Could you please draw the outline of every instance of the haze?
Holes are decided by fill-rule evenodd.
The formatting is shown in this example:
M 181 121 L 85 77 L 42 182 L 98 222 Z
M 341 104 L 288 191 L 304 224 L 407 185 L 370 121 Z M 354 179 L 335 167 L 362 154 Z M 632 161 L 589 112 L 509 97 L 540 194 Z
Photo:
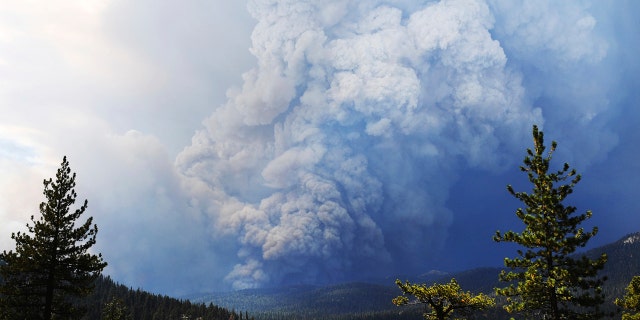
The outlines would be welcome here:
M 42 180 L 52 176 L 65 154 L 77 174 L 79 198 L 90 200 L 87 212 L 100 227 L 96 249 L 110 265 L 104 272 L 127 286 L 173 295 L 200 292 L 306 283 L 322 284 L 426 272 L 432 269 L 453 271 L 482 266 L 498 266 L 516 251 L 490 240 L 495 230 L 522 229 L 513 212 L 521 205 L 506 193 L 506 184 L 528 191 L 526 176 L 517 169 L 531 143 L 531 125 L 538 124 L 560 146 L 553 161 L 572 164 L 584 177 L 569 200 L 579 211 L 592 210 L 595 216 L 588 222 L 601 228 L 592 245 L 607 243 L 638 229 L 640 166 L 638 162 L 640 81 L 637 2 L 464 0 L 458 1 L 376 1 L 325 0 L 177 1 L 60 1 L 0 2 L 0 249 L 13 249 L 10 233 L 22 230 L 42 200 Z

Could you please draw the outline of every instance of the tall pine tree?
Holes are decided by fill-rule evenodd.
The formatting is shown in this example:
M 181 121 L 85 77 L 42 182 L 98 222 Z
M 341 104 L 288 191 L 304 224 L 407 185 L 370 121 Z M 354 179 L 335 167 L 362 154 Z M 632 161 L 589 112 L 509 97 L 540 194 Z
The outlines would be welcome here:
M 87 207 L 87 199 L 79 208 L 71 211 L 78 195 L 74 191 L 76 174 L 72 172 L 65 156 L 54 180 L 44 180 L 44 194 L 47 201 L 40 204 L 41 216 L 37 219 L 31 216 L 32 225 L 27 224 L 28 232 L 13 233 L 11 237 L 16 243 L 15 251 L 4 251 L 0 257 L 5 263 L 0 268 L 0 275 L 4 281 L 0 289 L 0 317 L 7 319 L 76 319 L 82 317 L 82 309 L 74 304 L 78 299 L 91 293 L 94 281 L 106 265 L 100 254 L 96 255 L 87 251 L 95 244 L 98 230 L 91 216 L 82 224 L 77 222 Z
M 517 217 L 524 223 L 525 227 L 521 233 L 510 231 L 503 234 L 498 230 L 493 239 L 498 242 L 513 242 L 523 247 L 516 258 L 505 258 L 505 265 L 510 271 L 502 271 L 499 277 L 501 281 L 510 282 L 510 286 L 496 289 L 496 293 L 507 297 L 506 310 L 510 312 L 523 312 L 538 319 L 594 319 L 602 317 L 599 307 L 604 301 L 601 286 L 604 280 L 597 275 L 608 259 L 605 254 L 596 259 L 591 259 L 583 255 L 579 256 L 574 254 L 577 248 L 584 247 L 591 238 L 597 234 L 597 226 L 589 232 L 578 226 L 593 215 L 591 211 L 576 215 L 576 207 L 563 205 L 565 198 L 573 192 L 573 188 L 582 178 L 565 163 L 561 170 L 550 172 L 551 157 L 557 146 L 556 141 L 552 142 L 550 151 L 545 155 L 544 135 L 534 124 L 533 129 L 534 150 L 528 149 L 521 171 L 526 172 L 533 187 L 532 193 L 515 192 L 511 185 L 507 186 L 508 191 L 525 205 L 526 209 L 519 208 L 516 212 Z

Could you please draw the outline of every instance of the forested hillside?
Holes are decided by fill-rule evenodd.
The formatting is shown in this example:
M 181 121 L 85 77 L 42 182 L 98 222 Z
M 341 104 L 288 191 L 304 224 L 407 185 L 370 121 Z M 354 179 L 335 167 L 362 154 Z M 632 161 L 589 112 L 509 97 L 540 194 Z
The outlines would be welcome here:
M 133 320 L 160 320 L 191 319 L 214 320 L 245 319 L 250 319 L 247 314 L 238 313 L 210 304 L 206 305 L 203 303 L 193 303 L 187 300 L 181 300 L 170 297 L 148 293 L 139 289 L 134 290 L 123 285 L 115 283 L 111 278 L 101 276 L 96 282 L 96 286 L 92 295 L 83 300 L 86 304 L 87 312 L 83 319 L 90 320 L 102 319 L 102 313 L 104 308 L 108 303 L 119 299 Z
M 633 277 L 640 274 L 640 233 L 635 233 L 626 236 L 615 242 L 607 245 L 590 250 L 586 254 L 589 256 L 597 256 L 604 252 L 608 255 L 608 261 L 602 273 L 607 277 L 603 290 L 606 296 L 608 304 L 612 304 L 615 299 L 625 294 L 625 289 Z
M 391 299 L 401 293 L 389 279 L 389 284 L 351 283 L 323 287 L 319 286 L 297 286 L 284 288 L 256 289 L 222 293 L 209 294 L 185 300 L 149 293 L 139 289 L 135 290 L 114 282 L 111 278 L 102 276 L 96 282 L 95 291 L 83 301 L 88 313 L 82 319 L 90 320 L 101 319 L 105 306 L 111 302 L 119 300 L 133 320 L 194 319 L 259 319 L 264 320 L 299 319 L 321 319 L 328 320 L 351 319 L 417 319 L 421 317 L 422 306 L 397 307 L 391 304 Z M 614 312 L 618 310 L 611 302 L 624 294 L 624 290 L 633 276 L 640 274 L 640 233 L 628 235 L 613 243 L 587 251 L 588 256 L 598 256 L 603 252 L 608 254 L 608 261 L 602 273 L 608 278 L 603 289 L 607 298 L 606 309 Z M 480 268 L 452 274 L 442 274 L 438 281 L 447 281 L 454 276 L 464 289 L 474 292 L 493 293 L 493 287 L 503 285 L 496 280 L 500 268 Z M 473 319 L 509 319 L 508 315 L 498 306 L 492 310 L 474 315 Z M 427 283 L 436 281 L 434 277 L 415 276 Z M 243 312 L 230 311 L 235 309 Z
M 82 320 L 89 320 L 104 319 L 103 312 L 108 304 L 115 302 L 125 310 L 126 320 L 173 320 L 177 319 L 184 320 L 249 320 L 254 318 L 247 313 L 232 311 L 215 305 L 211 303 L 194 303 L 188 300 L 183 300 L 163 295 L 154 294 L 138 289 L 133 289 L 117 283 L 107 276 L 100 276 L 95 283 L 95 289 L 90 296 L 77 301 L 77 304 L 87 311 Z
M 247 310 L 258 319 L 270 320 L 275 319 L 358 319 L 420 319 L 422 311 L 421 306 L 395 307 L 390 300 L 402 292 L 393 283 L 390 277 L 387 284 L 351 283 L 323 287 L 315 286 L 300 286 L 276 289 L 255 289 L 224 293 L 210 294 L 190 299 L 194 302 L 215 304 L 229 308 Z M 640 233 L 635 233 L 624 237 L 613 243 L 587 251 L 587 256 L 598 256 L 602 253 L 607 253 L 609 259 L 601 274 L 608 278 L 604 285 L 603 290 L 606 296 L 605 310 L 616 313 L 618 309 L 612 302 L 624 294 L 624 290 L 634 275 L 640 275 Z M 465 291 L 479 292 L 493 294 L 493 288 L 505 285 L 497 280 L 501 268 L 478 268 L 453 274 L 441 274 L 440 278 L 419 276 L 412 277 L 408 280 L 429 284 L 435 282 L 445 282 L 455 277 Z M 472 319 L 508 319 L 512 317 L 499 306 L 491 310 L 473 315 Z
M 239 309 L 248 310 L 260 320 L 288 319 L 415 319 L 420 316 L 421 312 L 415 312 L 415 308 L 401 310 L 391 304 L 391 299 L 398 294 L 398 289 L 389 286 L 365 283 L 347 283 L 323 287 L 306 285 L 294 286 L 283 288 L 259 289 L 251 289 L 232 292 L 211 294 L 192 299 L 193 302 L 215 303 L 219 305 L 228 305 Z

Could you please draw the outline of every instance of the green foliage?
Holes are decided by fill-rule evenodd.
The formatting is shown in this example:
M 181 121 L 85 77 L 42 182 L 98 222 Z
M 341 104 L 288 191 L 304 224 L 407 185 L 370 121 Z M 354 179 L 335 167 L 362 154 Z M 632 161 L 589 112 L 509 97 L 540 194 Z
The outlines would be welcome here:
M 102 320 L 128 320 L 133 319 L 127 308 L 124 304 L 123 300 L 119 298 L 114 298 L 105 304 L 102 313 Z
M 425 304 L 431 312 L 422 314 L 425 319 L 432 319 L 443 320 L 448 319 L 456 312 L 463 314 L 476 310 L 483 310 L 495 306 L 495 300 L 484 294 L 473 295 L 471 292 L 463 292 L 460 286 L 454 278 L 449 283 L 443 284 L 433 284 L 431 287 L 424 284 L 412 284 L 407 281 L 403 284 L 400 280 L 396 280 L 396 284 L 402 291 L 404 295 L 394 298 L 392 301 L 395 305 L 400 306 L 415 303 Z M 413 296 L 415 300 L 411 301 L 407 295 Z
M 626 289 L 626 294 L 622 299 L 618 298 L 615 300 L 615 304 L 621 307 L 625 310 L 622 315 L 622 320 L 640 320 L 640 276 L 634 276 L 630 283 Z
M 578 226 L 592 215 L 591 211 L 575 215 L 576 207 L 562 205 L 565 198 L 573 192 L 573 188 L 581 179 L 574 169 L 570 171 L 567 163 L 558 171 L 550 172 L 551 157 L 557 146 L 556 141 L 552 142 L 550 151 L 545 155 L 544 135 L 534 124 L 533 129 L 534 150 L 528 149 L 521 171 L 526 172 L 529 180 L 533 185 L 532 193 L 515 192 L 511 185 L 507 186 L 508 191 L 516 198 L 526 205 L 526 209 L 518 208 L 515 215 L 525 223 L 525 229 L 520 233 L 509 231 L 503 234 L 498 230 L 493 239 L 498 242 L 513 242 L 522 246 L 525 250 L 518 250 L 518 258 L 505 258 L 504 265 L 512 270 L 500 272 L 499 280 L 510 283 L 506 288 L 497 288 L 496 293 L 507 298 L 506 310 L 510 312 L 522 312 L 539 317 L 548 317 L 552 319 L 576 319 L 585 318 L 594 319 L 603 316 L 598 307 L 605 301 L 601 287 L 605 279 L 597 277 L 598 273 L 604 266 L 607 260 L 606 253 L 592 260 L 586 256 L 576 257 L 572 255 L 578 247 L 584 247 L 590 238 L 597 234 L 597 226 L 588 232 Z
M 6 264 L 0 266 L 0 274 L 5 282 L 0 288 L 0 309 L 3 315 L 10 319 L 44 319 L 48 320 L 53 318 L 78 319 L 84 311 L 72 302 L 72 298 L 87 296 L 93 290 L 93 283 L 106 265 L 101 256 L 87 252 L 95 243 L 98 230 L 96 225 L 92 225 L 92 217 L 88 218 L 85 222 L 76 227 L 77 221 L 87 208 L 87 200 L 75 211 L 70 210 L 78 197 L 74 189 L 76 174 L 72 174 L 65 156 L 61 166 L 57 171 L 56 180 L 44 180 L 44 194 L 47 201 L 40 204 L 40 216 L 38 220 L 31 216 L 32 225 L 27 224 L 28 233 L 14 233 L 10 236 L 16 243 L 15 251 L 4 251 L 0 257 Z

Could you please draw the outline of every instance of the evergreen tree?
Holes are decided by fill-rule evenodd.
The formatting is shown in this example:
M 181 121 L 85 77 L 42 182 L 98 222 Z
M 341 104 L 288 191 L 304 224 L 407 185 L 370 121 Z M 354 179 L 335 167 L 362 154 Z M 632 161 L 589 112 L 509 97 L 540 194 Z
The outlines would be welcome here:
M 448 284 L 435 284 L 428 287 L 424 284 L 418 285 L 407 282 L 403 283 L 399 280 L 396 280 L 396 284 L 402 291 L 404 295 L 394 298 L 392 302 L 396 305 L 400 306 L 415 303 L 425 304 L 428 310 L 423 315 L 425 319 L 443 320 L 448 319 L 456 312 L 464 315 L 472 311 L 485 309 L 495 306 L 495 300 L 486 295 L 482 294 L 474 295 L 469 292 L 463 292 L 460 286 L 454 278 Z M 416 300 L 412 302 L 406 295 L 412 295 Z
M 91 293 L 96 279 L 106 265 L 100 254 L 96 255 L 87 252 L 95 243 L 98 230 L 96 225 L 92 225 L 91 217 L 81 224 L 77 222 L 87 207 L 87 200 L 76 210 L 70 211 L 75 202 L 77 195 L 74 189 L 76 174 L 72 172 L 65 156 L 54 180 L 44 180 L 44 195 L 47 201 L 40 204 L 41 216 L 37 219 L 31 216 L 32 225 L 27 224 L 28 232 L 13 233 L 11 237 L 16 243 L 15 251 L 4 251 L 0 257 L 6 264 L 0 266 L 0 275 L 4 281 L 0 289 L 0 312 L 6 319 L 40 319 L 49 320 L 53 318 L 74 319 L 81 317 L 83 310 L 73 303 L 79 297 L 83 297 Z
M 526 205 L 526 209 L 518 208 L 515 214 L 525 223 L 525 229 L 520 233 L 509 231 L 503 234 L 497 231 L 493 239 L 498 242 L 513 242 L 525 248 L 518 251 L 518 258 L 505 258 L 504 264 L 512 271 L 502 271 L 498 279 L 511 283 L 505 288 L 497 288 L 495 293 L 507 297 L 506 310 L 510 312 L 524 312 L 537 318 L 564 319 L 599 318 L 603 315 L 598 308 L 604 301 L 601 286 L 605 279 L 597 277 L 597 273 L 603 268 L 607 258 L 605 253 L 596 259 L 572 255 L 578 247 L 584 247 L 591 238 L 597 234 L 597 226 L 589 232 L 578 226 L 592 215 L 591 211 L 575 215 L 576 207 L 562 205 L 565 198 L 573 192 L 573 188 L 581 179 L 574 169 L 570 171 L 567 163 L 558 171 L 550 172 L 551 157 L 557 146 L 556 141 L 552 142 L 550 151 L 545 155 L 544 135 L 534 124 L 533 129 L 534 150 L 527 149 L 527 155 L 520 169 L 527 173 L 529 181 L 533 184 L 532 193 L 515 192 L 511 185 L 507 186 L 508 192 Z
M 130 314 L 125 305 L 123 300 L 119 298 L 112 298 L 109 302 L 105 304 L 102 313 L 102 320 L 128 320 L 132 319 Z
M 626 289 L 626 295 L 621 299 L 617 298 L 615 301 L 615 304 L 625 309 L 622 315 L 622 320 L 640 320 L 640 276 L 634 276 L 630 283 Z

